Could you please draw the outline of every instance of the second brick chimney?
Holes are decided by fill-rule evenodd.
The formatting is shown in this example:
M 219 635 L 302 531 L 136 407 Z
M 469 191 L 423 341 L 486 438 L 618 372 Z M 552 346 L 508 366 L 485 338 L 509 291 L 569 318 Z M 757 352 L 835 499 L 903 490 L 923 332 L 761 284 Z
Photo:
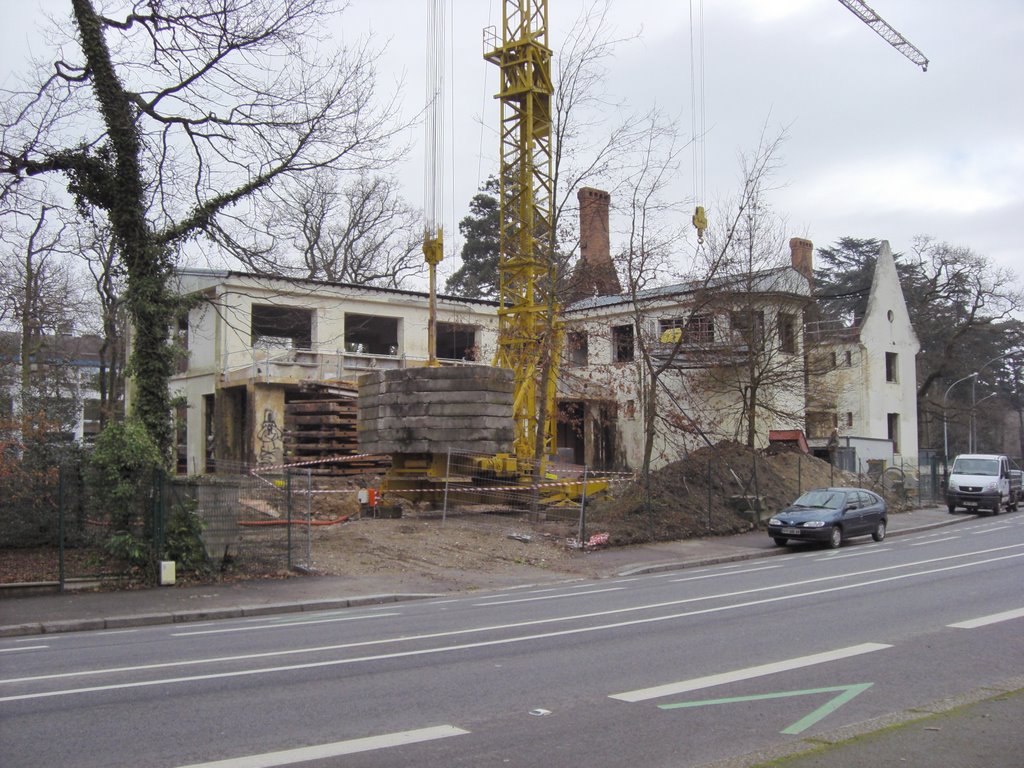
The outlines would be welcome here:
M 794 269 L 807 278 L 809 284 L 813 284 L 813 245 L 812 241 L 806 239 L 793 237 L 789 241 L 791 252 L 791 262 Z
M 572 273 L 569 286 L 570 302 L 593 295 L 619 295 L 622 291 L 610 254 L 609 219 L 610 193 L 592 188 L 581 188 L 578 192 L 580 219 L 580 257 Z

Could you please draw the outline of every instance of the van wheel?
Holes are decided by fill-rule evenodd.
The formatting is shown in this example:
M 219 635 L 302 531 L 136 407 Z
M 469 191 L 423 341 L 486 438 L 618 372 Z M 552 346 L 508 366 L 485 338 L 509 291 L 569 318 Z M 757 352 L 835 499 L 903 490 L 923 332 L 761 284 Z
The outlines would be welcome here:
M 947 507 L 949 515 L 950 514 L 955 514 L 956 510 L 956 506 L 952 504 L 948 504 Z
M 828 544 L 831 549 L 836 549 L 840 547 L 842 543 L 842 531 L 840 527 L 835 526 L 831 529 Z

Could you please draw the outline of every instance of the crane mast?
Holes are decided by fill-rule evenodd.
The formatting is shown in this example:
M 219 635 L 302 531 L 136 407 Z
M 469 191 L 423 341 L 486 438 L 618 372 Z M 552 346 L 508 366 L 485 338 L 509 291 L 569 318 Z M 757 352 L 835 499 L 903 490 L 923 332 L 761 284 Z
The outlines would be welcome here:
M 919 49 L 912 44 L 865 3 L 860 0 L 838 0 L 878 34 L 912 62 L 921 67 L 923 71 L 927 71 L 929 61 Z
M 553 89 L 551 74 L 551 50 L 548 45 L 548 0 L 503 0 L 501 38 L 492 27 L 484 31 L 484 59 L 500 67 L 500 88 L 495 97 L 500 100 L 500 189 L 499 332 L 496 364 L 514 371 L 515 454 L 523 463 L 542 462 L 554 452 L 557 357 L 556 305 L 554 300 L 553 229 L 553 208 L 551 104 Z M 544 416 L 539 415 L 542 403 Z

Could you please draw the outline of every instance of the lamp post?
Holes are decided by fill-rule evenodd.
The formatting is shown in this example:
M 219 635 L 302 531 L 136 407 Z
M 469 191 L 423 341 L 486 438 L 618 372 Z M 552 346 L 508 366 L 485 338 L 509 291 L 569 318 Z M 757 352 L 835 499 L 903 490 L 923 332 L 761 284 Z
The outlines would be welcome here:
M 948 428 L 946 410 L 946 405 L 948 396 L 951 390 L 958 384 L 969 379 L 975 379 L 978 375 L 977 371 L 953 382 L 944 393 L 942 414 L 943 416 L 943 430 L 944 446 L 943 461 L 944 475 L 948 475 Z
M 1000 393 L 994 391 L 978 400 L 974 400 L 974 390 L 972 382 L 972 405 L 970 423 L 970 446 L 969 451 L 973 454 L 976 450 L 977 437 L 976 434 L 976 406 L 990 398 L 994 397 Z

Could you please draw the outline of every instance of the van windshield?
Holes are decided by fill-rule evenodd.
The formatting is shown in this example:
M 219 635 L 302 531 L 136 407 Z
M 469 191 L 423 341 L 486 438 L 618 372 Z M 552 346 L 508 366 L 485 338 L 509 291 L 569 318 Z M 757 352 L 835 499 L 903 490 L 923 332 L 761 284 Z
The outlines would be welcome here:
M 954 463 L 952 470 L 953 474 L 973 475 L 982 476 L 999 476 L 999 461 L 995 459 L 969 458 L 958 458 Z

